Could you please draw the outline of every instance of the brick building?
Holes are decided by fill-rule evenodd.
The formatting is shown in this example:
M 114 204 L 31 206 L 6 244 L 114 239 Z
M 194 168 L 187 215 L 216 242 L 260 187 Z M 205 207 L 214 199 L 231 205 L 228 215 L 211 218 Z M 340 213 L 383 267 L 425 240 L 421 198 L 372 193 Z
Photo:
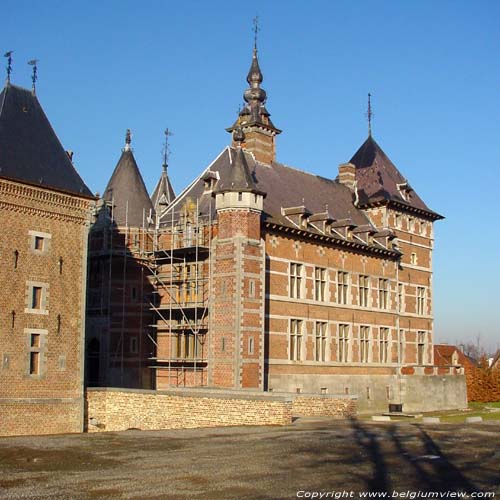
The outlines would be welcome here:
M 0 280 L 2 287 L 0 294 L 0 435 L 78 432 L 83 431 L 84 397 L 83 393 L 85 302 L 87 259 L 87 237 L 93 196 L 76 171 L 69 155 L 60 144 L 33 90 L 28 90 L 11 84 L 9 79 L 0 94 L 0 231 Z
M 438 372 L 433 360 L 432 253 L 434 242 L 434 222 L 443 218 L 425 204 L 370 134 L 348 162 L 340 165 L 337 173 L 326 179 L 276 162 L 276 136 L 282 132 L 271 121 L 256 49 L 254 49 L 243 110 L 228 131 L 234 136 L 231 144 L 159 215 L 153 243 L 151 281 L 158 296 L 154 309 L 156 317 L 156 353 L 151 365 L 157 389 L 181 385 L 284 392 L 357 394 L 360 410 L 386 410 L 389 404 L 402 405 L 403 411 L 463 407 L 466 402 L 464 375 Z

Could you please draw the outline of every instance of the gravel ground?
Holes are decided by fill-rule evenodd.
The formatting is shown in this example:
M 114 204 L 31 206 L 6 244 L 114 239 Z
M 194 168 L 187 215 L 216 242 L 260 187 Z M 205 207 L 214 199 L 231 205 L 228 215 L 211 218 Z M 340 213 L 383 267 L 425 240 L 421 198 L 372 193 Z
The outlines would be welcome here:
M 299 419 L 287 427 L 243 427 L 164 431 L 131 431 L 112 433 L 33 437 L 0 438 L 0 498 L 39 498 L 62 499 L 111 498 L 212 499 L 267 499 L 309 498 L 312 492 L 330 492 L 330 497 L 359 498 L 359 492 L 368 491 L 388 492 L 388 497 L 405 492 L 496 492 L 497 498 L 500 493 L 500 422 L 467 425 L 445 424 L 427 425 L 404 422 L 379 424 L 355 420 L 310 419 Z

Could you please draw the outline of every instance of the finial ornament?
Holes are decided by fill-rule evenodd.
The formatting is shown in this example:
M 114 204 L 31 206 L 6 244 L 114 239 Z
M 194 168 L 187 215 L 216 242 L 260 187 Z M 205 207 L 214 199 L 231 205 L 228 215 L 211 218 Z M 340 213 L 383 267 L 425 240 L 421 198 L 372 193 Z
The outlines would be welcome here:
M 374 115 L 372 111 L 371 104 L 371 93 L 368 93 L 368 107 L 366 115 L 368 120 L 368 131 L 370 138 L 372 134 L 371 124 L 372 120 L 372 119 Z
M 32 90 L 35 95 L 36 92 L 36 82 L 38 78 L 37 75 L 37 64 L 39 61 L 38 59 L 34 59 L 29 61 L 28 60 L 28 65 L 32 66 L 33 67 L 32 78 Z
M 131 138 L 131 131 L 130 129 L 126 129 L 125 146 L 125 151 L 129 151 L 130 150 Z
M 164 146 L 162 151 L 163 155 L 163 168 L 165 171 L 167 170 L 169 157 L 171 152 L 168 143 L 169 137 L 173 136 L 173 134 L 168 127 L 167 127 L 164 132 L 165 138 Z
M 259 30 L 259 24 L 258 26 L 259 21 L 259 17 L 258 16 L 255 16 L 254 20 L 253 18 L 253 22 L 254 42 L 254 53 L 256 53 L 257 49 L 257 38 Z
M 13 51 L 9 51 L 4 54 L 4 57 L 8 58 L 7 59 L 7 83 L 10 83 L 10 76 L 12 72 L 12 55 Z

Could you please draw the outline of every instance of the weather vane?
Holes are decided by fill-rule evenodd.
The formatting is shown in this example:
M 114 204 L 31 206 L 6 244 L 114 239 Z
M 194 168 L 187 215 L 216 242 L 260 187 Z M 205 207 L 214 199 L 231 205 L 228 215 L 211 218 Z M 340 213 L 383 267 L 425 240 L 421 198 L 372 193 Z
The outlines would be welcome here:
M 259 30 L 259 24 L 258 26 L 259 21 L 259 17 L 257 16 L 253 19 L 253 23 L 254 41 L 254 50 L 257 50 L 257 38 Z
M 8 58 L 7 59 L 7 82 L 10 83 L 10 76 L 12 72 L 12 55 L 13 51 L 9 51 L 4 54 L 4 57 Z
M 37 72 L 37 64 L 39 61 L 38 59 L 35 59 L 28 61 L 28 65 L 29 65 L 33 66 L 32 79 L 32 88 L 34 94 L 36 90 Z
M 371 125 L 372 119 L 374 115 L 373 111 L 372 113 L 371 102 L 371 93 L 368 93 L 368 109 L 366 115 L 366 116 L 368 120 L 368 129 L 369 135 L 370 137 L 372 132 Z
M 168 143 L 168 138 L 174 135 L 173 134 L 170 130 L 169 130 L 168 126 L 164 132 L 165 137 L 165 141 L 163 149 L 163 166 L 166 171 L 170 154 L 170 149 Z

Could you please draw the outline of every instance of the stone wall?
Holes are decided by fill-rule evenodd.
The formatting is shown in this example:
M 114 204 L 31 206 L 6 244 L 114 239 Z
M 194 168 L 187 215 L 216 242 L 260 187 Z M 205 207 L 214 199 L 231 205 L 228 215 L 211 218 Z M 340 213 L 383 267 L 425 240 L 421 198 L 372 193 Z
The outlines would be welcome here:
M 320 399 L 322 390 L 326 389 L 330 395 L 341 394 L 356 396 L 357 400 L 357 412 L 366 414 L 381 412 L 387 412 L 390 404 L 403 404 L 403 412 L 415 412 L 458 409 L 467 407 L 465 376 L 456 374 L 430 375 L 419 374 L 407 375 L 385 375 L 353 374 L 349 375 L 335 374 L 330 375 L 318 374 L 313 377 L 306 373 L 305 374 L 281 375 L 271 374 L 269 383 L 275 393 L 295 392 L 299 387 L 303 394 L 316 394 Z
M 131 428 L 145 430 L 250 425 L 289 425 L 292 419 L 292 403 L 290 397 L 245 392 L 192 389 L 157 391 L 104 388 L 93 388 L 86 391 L 86 428 L 87 432 L 112 431 L 123 431 Z
M 356 416 L 356 412 L 357 402 L 356 397 L 351 396 L 333 395 L 298 395 L 293 399 L 292 408 L 292 412 L 294 416 L 329 416 L 339 418 L 346 418 Z

